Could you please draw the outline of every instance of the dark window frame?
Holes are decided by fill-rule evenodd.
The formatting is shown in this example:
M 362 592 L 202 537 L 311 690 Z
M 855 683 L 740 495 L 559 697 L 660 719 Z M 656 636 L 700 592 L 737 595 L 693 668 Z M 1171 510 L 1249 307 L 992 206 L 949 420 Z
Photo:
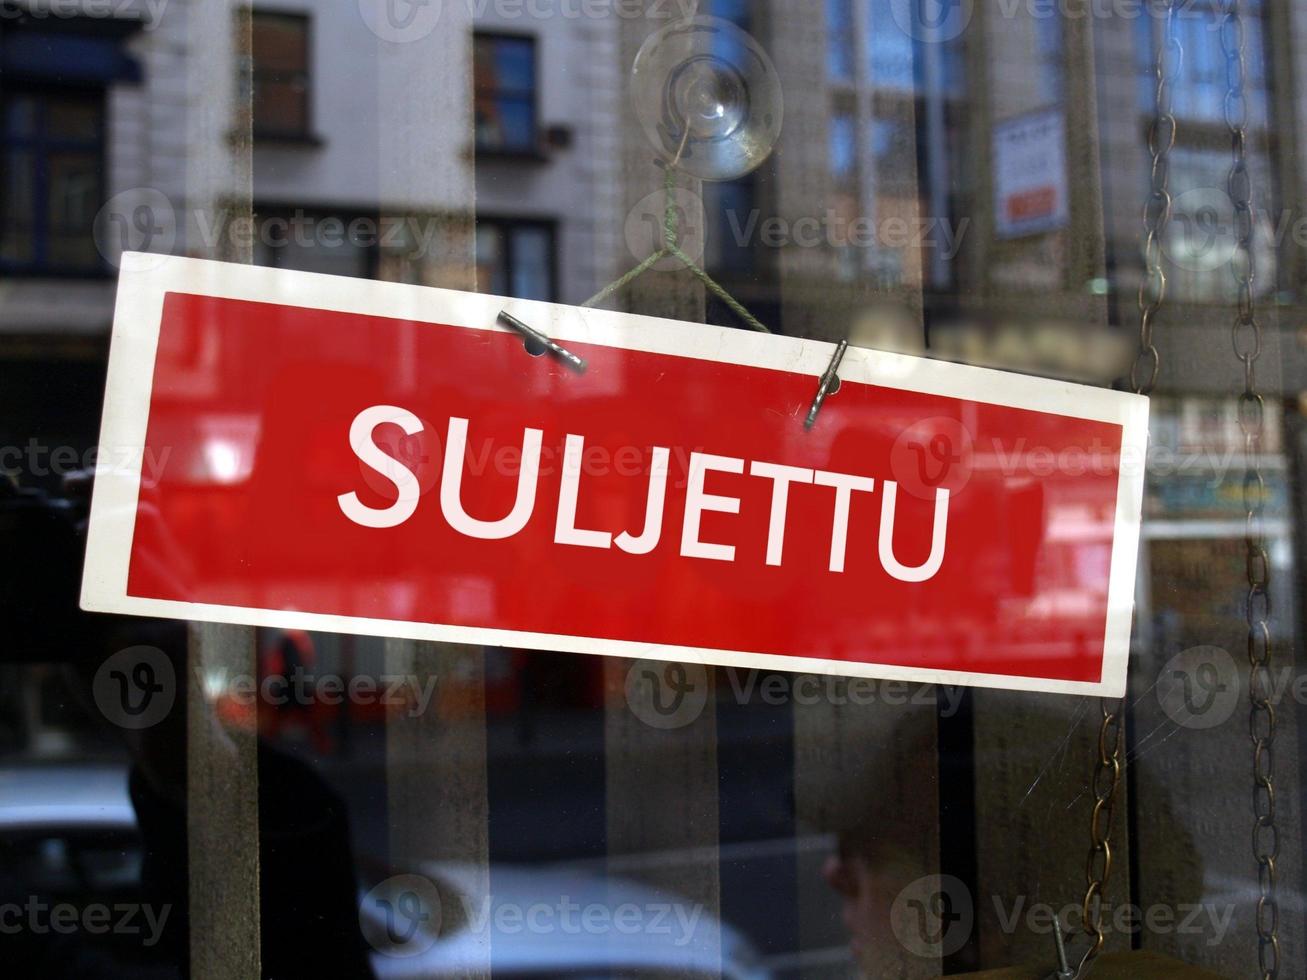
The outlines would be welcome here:
M 18 81 L 7 83 L 0 91 L 0 189 L 8 185 L 8 148 L 23 147 L 33 156 L 33 225 L 30 231 L 33 255 L 30 261 L 11 260 L 0 255 L 0 273 L 27 278 L 105 278 L 111 273 L 107 259 L 98 251 L 92 266 L 67 266 L 49 260 L 49 166 L 37 162 L 53 151 L 82 151 L 94 156 L 99 186 L 97 213 L 107 201 L 109 185 L 107 136 L 108 124 L 107 91 L 100 86 L 30 84 Z M 49 100 L 71 96 L 94 105 L 98 116 L 97 132 L 93 140 L 50 139 L 44 135 L 44 106 Z M 32 137 L 10 138 L 5 124 L 4 107 L 12 96 L 23 96 L 35 99 L 40 114 Z M 11 221 L 6 208 L 6 195 L 0 193 L 0 220 L 8 225 Z M 94 238 L 95 228 L 84 229 L 88 238 Z
M 542 160 L 541 139 L 542 134 L 540 98 L 541 82 L 541 45 L 537 36 L 532 33 L 478 29 L 473 31 L 473 97 L 475 114 L 476 104 L 484 94 L 494 93 L 489 97 L 496 98 L 500 97 L 530 101 L 532 122 L 531 143 L 529 148 L 491 145 L 482 142 L 479 130 L 474 121 L 474 141 L 476 154 L 480 157 L 528 160 Z M 478 86 L 475 69 L 477 43 L 483 41 L 505 41 L 528 44 L 532 57 L 532 83 L 529 92 L 514 90 L 506 91 L 500 88 L 485 90 Z
M 309 205 L 289 203 L 280 199 L 259 199 L 254 202 L 252 209 L 255 234 L 261 235 L 268 220 L 294 220 L 299 213 L 319 224 L 332 219 L 340 221 L 345 227 L 345 240 L 351 222 L 361 219 L 371 222 L 374 229 L 380 230 L 383 216 L 377 205 Z M 383 255 L 382 243 L 378 240 L 357 248 L 365 259 L 364 279 L 378 279 Z M 287 252 L 283 247 L 263 254 L 260 250 L 260 243 L 255 243 L 254 264 L 269 268 L 288 268 L 283 261 Z M 264 254 L 271 255 L 276 261 L 265 263 L 258 261 Z
M 302 10 L 268 7 L 258 7 L 249 9 L 250 25 L 250 113 L 252 138 L 257 142 L 276 142 L 318 145 L 321 141 L 314 128 L 315 104 L 313 41 L 313 14 Z M 304 67 L 298 71 L 261 70 L 254 44 L 255 22 L 260 18 L 297 22 L 301 26 L 304 46 Z M 301 82 L 304 91 L 303 126 L 297 129 L 271 127 L 259 125 L 258 101 L 260 80 L 281 83 Z
M 511 290 L 515 260 L 515 249 L 512 232 L 519 229 L 533 229 L 546 231 L 550 242 L 548 271 L 549 281 L 548 296 L 543 300 L 547 302 L 559 302 L 560 279 L 559 244 L 559 222 L 552 218 L 521 217 L 477 214 L 475 227 L 478 231 L 483 227 L 492 227 L 500 232 L 503 249 L 506 286 Z

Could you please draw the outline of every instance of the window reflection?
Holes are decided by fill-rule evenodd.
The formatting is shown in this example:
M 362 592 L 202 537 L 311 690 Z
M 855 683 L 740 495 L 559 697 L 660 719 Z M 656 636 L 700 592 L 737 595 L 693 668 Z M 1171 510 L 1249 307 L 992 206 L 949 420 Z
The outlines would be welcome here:
M 661 20 L 589 15 L 621 5 L 300 2 L 253 12 L 251 64 L 207 3 L 167 7 L 158 26 L 86 10 L 64 20 L 0 17 L 0 580 L 6 642 L 0 661 L 0 899 L 137 900 L 155 888 L 185 910 L 187 811 L 184 752 L 197 729 L 178 713 L 150 740 L 110 727 L 81 675 L 130 644 L 156 645 L 187 678 L 185 630 L 133 622 L 87 639 L 74 595 L 114 298 L 108 271 L 125 248 L 148 247 L 325 274 L 436 284 L 527 299 L 579 301 L 638 260 L 622 226 L 633 203 L 661 187 L 647 145 L 627 142 L 629 54 Z M 401 654 L 380 639 L 263 630 L 253 637 L 251 677 L 209 669 L 197 680 L 215 728 L 261 737 L 266 961 L 275 976 L 450 975 L 478 955 L 477 917 L 489 916 L 494 972 L 519 976 L 846 976 L 857 959 L 871 977 L 985 968 L 1049 958 L 1048 937 L 983 920 L 949 957 L 916 955 L 894 934 L 889 908 L 928 871 L 958 875 L 983 910 L 1012 895 L 1075 896 L 1056 876 L 1082 859 L 1022 820 L 1084 811 L 1080 703 L 925 688 L 860 704 L 805 677 L 715 669 L 694 719 L 677 729 L 647 723 L 632 706 L 674 705 L 689 676 L 673 668 L 630 675 L 597 658 L 479 647 L 457 667 L 408 666 L 390 688 Z M 1100 386 L 1123 387 L 1134 350 L 1154 54 L 1165 42 L 1157 9 L 1074 21 L 1049 4 L 881 0 L 703 0 L 696 9 L 749 29 L 781 67 L 788 119 L 777 153 L 749 177 L 690 188 L 703 205 L 704 266 L 778 334 L 829 339 Z M 1153 399 L 1137 623 L 1131 749 L 1130 888 L 1164 906 L 1176 892 L 1248 913 L 1247 800 L 1211 788 L 1246 785 L 1246 714 L 1196 741 L 1167 718 L 1152 683 L 1179 652 L 1217 644 L 1243 663 L 1247 512 L 1236 392 L 1243 376 L 1228 341 L 1235 293 L 1221 2 L 1177 3 L 1179 138 L 1168 167 L 1175 212 L 1162 244 L 1169 296 L 1158 323 L 1162 389 Z M 251 525 L 239 494 L 258 471 L 303 474 L 329 503 L 339 487 L 339 427 L 324 423 L 324 403 L 359 380 L 353 364 L 369 341 L 351 334 L 336 352 L 309 328 L 296 345 L 300 363 L 332 363 L 329 381 L 303 401 L 304 431 L 265 433 L 256 405 L 223 411 L 220 377 L 284 398 L 295 377 L 263 378 L 267 335 L 231 329 L 180 340 L 156 380 L 198 422 L 144 461 L 148 492 L 166 470 L 185 492 L 144 501 L 139 520 L 162 546 L 183 529 L 224 556 L 212 567 L 178 572 L 180 593 L 204 576 L 241 598 L 255 552 L 300 589 L 330 556 L 318 541 L 289 556 L 233 549 Z M 1258 300 L 1267 334 L 1258 376 L 1266 391 L 1262 473 L 1277 660 L 1291 674 L 1301 608 L 1302 482 L 1307 466 L 1301 295 L 1301 18 L 1291 5 L 1244 2 Z M 1045 624 L 1086 614 L 1107 576 L 1106 514 L 1070 490 L 1018 479 L 1003 489 L 1045 521 L 1048 545 L 1020 567 L 981 569 L 974 591 L 1052 573 L 1067 587 L 1025 608 L 1034 624 L 1013 646 L 1074 654 L 1088 639 Z M 536 593 L 498 589 L 488 574 L 447 578 L 447 557 L 419 542 L 406 571 L 387 553 L 351 555 L 356 576 L 307 593 L 400 616 L 423 585 L 478 622 Z M 107 955 L 126 957 L 125 975 L 183 974 L 192 938 L 183 919 L 157 948 L 6 936 L 6 965 L 25 976 L 91 976 Z M 659 904 L 693 917 L 693 941 L 677 947 L 667 935 L 512 931 L 513 909 L 568 901 L 606 908 Z M 396 841 L 425 831 L 447 797 L 481 778 L 485 796 L 451 845 L 485 832 L 484 869 L 430 854 L 396 857 Z M 733 313 L 674 272 L 659 272 L 610 306 L 732 325 Z M 395 956 L 404 895 L 388 883 L 411 872 L 438 884 L 449 928 L 406 965 Z M 1227 943 L 1145 932 L 1136 941 L 1237 977 L 1249 974 L 1247 925 Z M 977 658 L 995 651 L 957 616 L 875 634 L 875 643 L 906 657 L 966 631 Z M 386 384 L 426 391 L 413 355 L 430 329 L 416 319 L 387 355 Z M 1063 153 L 995 154 L 994 134 L 1036 116 Z M 926 8 L 973 11 L 965 31 L 933 43 L 899 21 Z M 1284 864 L 1285 950 L 1301 949 L 1302 884 Z M 1289 704 L 1278 753 L 1286 809 L 1300 802 Z M 557 397 L 543 374 L 492 386 L 510 406 Z M 416 469 L 440 457 L 438 440 L 394 438 L 386 447 Z M 239 109 L 248 97 L 257 149 L 251 192 Z M 1005 224 L 1002 205 L 1014 200 L 1043 220 Z M 454 64 L 464 78 L 431 87 L 424 71 Z M 149 206 L 105 206 L 130 189 L 150 191 Z M 670 811 L 670 840 L 641 837 Z M 331 704 L 322 691 L 337 681 L 356 692 Z M 989 526 L 1008 520 L 996 501 L 981 508 Z M 461 105 L 456 125 L 430 108 Z M 661 232 L 657 203 L 640 231 Z M 766 615 L 792 614 L 779 592 Z M 848 606 L 858 624 L 875 597 Z M 940 895 L 906 892 L 923 910 Z M 1284 824 L 1286 855 L 1302 836 Z M 632 383 L 611 375 L 608 398 Z
M 483 33 L 476 36 L 474 47 L 474 67 L 476 110 L 476 146 L 481 151 L 526 153 L 537 150 L 536 91 L 536 47 L 534 38 Z

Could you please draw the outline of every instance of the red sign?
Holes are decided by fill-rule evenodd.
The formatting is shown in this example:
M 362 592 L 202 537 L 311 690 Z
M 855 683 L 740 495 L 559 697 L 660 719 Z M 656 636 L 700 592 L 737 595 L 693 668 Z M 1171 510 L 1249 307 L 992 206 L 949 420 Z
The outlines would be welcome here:
M 1045 186 L 1015 194 L 1008 199 L 1008 219 L 1014 222 L 1028 221 L 1050 216 L 1055 213 L 1057 204 L 1057 192 L 1055 187 Z
M 100 611 L 1020 689 L 1120 695 L 1125 687 L 1148 403 L 1136 396 L 887 353 L 850 349 L 813 429 L 802 424 L 834 348 L 825 343 L 466 293 L 134 254 L 122 266 L 101 446 L 118 463 L 98 472 L 82 605 Z M 531 356 L 520 335 L 496 322 L 503 308 L 587 361 L 583 374 L 553 355 Z

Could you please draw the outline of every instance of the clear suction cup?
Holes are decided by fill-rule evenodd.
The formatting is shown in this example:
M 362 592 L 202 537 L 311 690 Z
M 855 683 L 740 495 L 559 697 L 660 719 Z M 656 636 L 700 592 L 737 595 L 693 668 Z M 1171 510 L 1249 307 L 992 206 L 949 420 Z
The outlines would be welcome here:
M 688 174 L 707 180 L 728 180 L 748 174 L 765 161 L 774 148 L 783 122 L 783 96 L 775 67 L 757 40 L 728 21 L 711 17 L 698 17 L 670 25 L 651 36 L 642 46 L 633 65 L 632 89 L 635 112 L 646 134 L 666 161 Z

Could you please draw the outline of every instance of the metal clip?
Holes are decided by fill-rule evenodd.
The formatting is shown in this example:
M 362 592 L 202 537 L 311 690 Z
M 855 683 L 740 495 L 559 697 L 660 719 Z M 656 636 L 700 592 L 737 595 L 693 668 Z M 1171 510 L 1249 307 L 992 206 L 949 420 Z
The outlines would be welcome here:
M 838 382 L 838 371 L 848 347 L 848 340 L 841 340 L 828 367 L 822 376 L 819 387 L 805 422 L 805 430 L 811 430 L 826 399 L 831 392 L 832 386 Z
M 562 360 L 579 373 L 583 373 L 586 369 L 587 365 L 584 359 L 567 350 L 544 334 L 526 324 L 506 311 L 500 310 L 499 319 L 528 339 L 537 343 Z

